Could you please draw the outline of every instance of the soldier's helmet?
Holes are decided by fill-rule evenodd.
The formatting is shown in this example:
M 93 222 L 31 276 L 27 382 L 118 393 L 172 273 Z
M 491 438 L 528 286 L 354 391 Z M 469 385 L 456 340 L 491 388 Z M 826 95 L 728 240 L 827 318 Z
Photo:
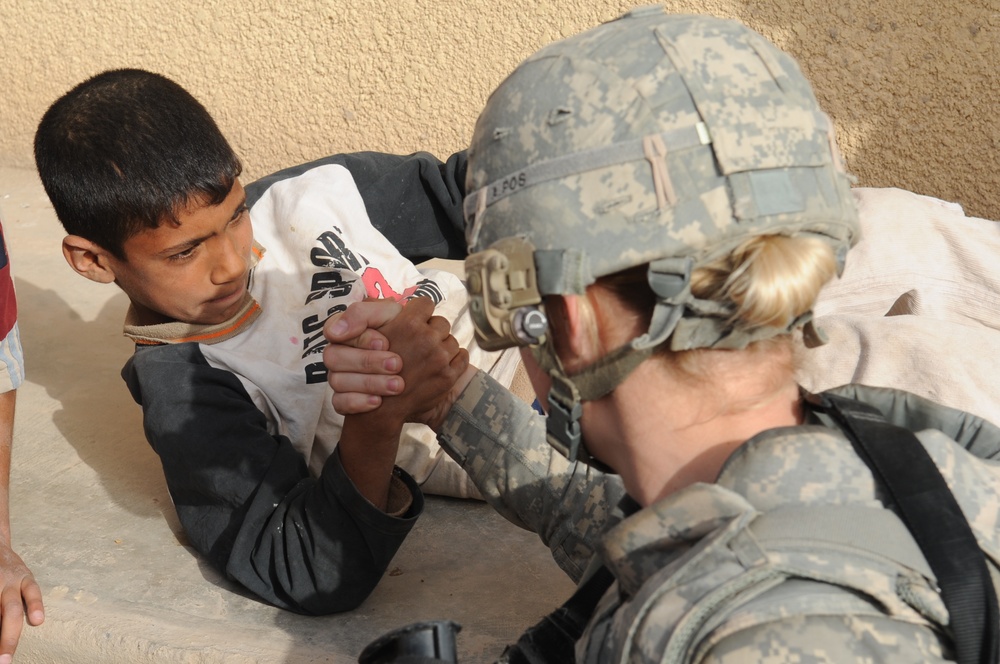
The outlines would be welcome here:
M 690 271 L 726 254 L 750 236 L 763 234 L 812 235 L 831 242 L 841 260 L 857 234 L 857 217 L 848 177 L 836 148 L 833 127 L 794 59 L 741 23 L 712 17 L 668 14 L 659 6 L 639 8 L 616 20 L 548 46 L 527 59 L 492 94 L 478 120 L 470 147 L 465 207 L 468 248 L 467 273 L 479 343 L 489 349 L 521 344 L 545 345 L 546 320 L 541 302 L 544 295 L 580 293 L 598 277 L 649 264 L 649 282 L 658 300 L 649 331 L 632 342 L 631 349 L 640 352 L 667 343 L 673 350 L 738 347 L 789 328 L 745 330 L 731 324 L 727 307 L 692 297 L 689 284 Z

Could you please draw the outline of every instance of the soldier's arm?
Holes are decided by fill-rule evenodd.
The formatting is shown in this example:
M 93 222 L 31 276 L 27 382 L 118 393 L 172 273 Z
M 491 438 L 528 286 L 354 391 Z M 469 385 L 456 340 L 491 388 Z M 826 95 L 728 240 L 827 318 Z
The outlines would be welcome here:
M 516 525 L 534 531 L 551 550 L 559 566 L 576 580 L 583 572 L 611 512 L 625 493 L 619 476 L 601 473 L 583 464 L 571 464 L 546 443 L 544 418 L 482 371 L 463 374 L 460 388 L 449 392 L 441 405 L 424 421 L 437 431 L 442 447 L 468 473 L 486 500 L 499 512 Z M 377 406 L 380 399 L 404 390 L 405 382 L 397 373 L 406 362 L 405 349 L 376 329 L 399 312 L 398 305 L 381 301 L 356 303 L 343 314 L 329 320 L 324 331 L 331 342 L 324 354 L 329 380 L 335 392 L 334 405 L 341 413 L 364 412 Z M 406 342 L 413 345 L 419 332 L 410 329 Z
M 619 476 L 603 473 L 579 462 L 571 463 L 547 443 L 544 418 L 484 372 L 478 372 L 453 405 L 439 429 L 438 438 L 442 446 L 466 471 L 489 504 L 513 523 L 536 533 L 551 550 L 558 565 L 576 581 L 582 575 L 613 510 L 624 495 L 624 489 Z

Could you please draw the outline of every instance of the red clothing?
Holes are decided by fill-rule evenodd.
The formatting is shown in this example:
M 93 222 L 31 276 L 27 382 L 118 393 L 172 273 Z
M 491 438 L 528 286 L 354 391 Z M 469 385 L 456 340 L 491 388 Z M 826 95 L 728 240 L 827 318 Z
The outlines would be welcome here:
M 10 272 L 10 265 L 3 234 L 2 225 L 0 225 L 0 339 L 4 339 L 16 323 L 17 317 L 16 299 Z

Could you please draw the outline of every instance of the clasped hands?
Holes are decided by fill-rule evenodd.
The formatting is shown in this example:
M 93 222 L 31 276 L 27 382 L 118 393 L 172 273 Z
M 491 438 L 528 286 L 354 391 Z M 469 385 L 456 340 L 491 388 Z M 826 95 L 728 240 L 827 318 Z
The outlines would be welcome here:
M 451 327 L 446 318 L 434 315 L 434 302 L 428 298 L 418 297 L 407 301 L 404 306 L 394 301 L 370 299 L 352 304 L 345 312 L 333 316 L 324 324 L 324 334 L 329 342 L 323 353 L 323 361 L 328 370 L 328 382 L 334 391 L 333 405 L 338 414 L 349 415 L 368 413 L 377 410 L 400 421 L 424 423 L 436 430 L 458 396 L 474 375 L 476 368 L 469 363 L 469 354 L 450 333 Z

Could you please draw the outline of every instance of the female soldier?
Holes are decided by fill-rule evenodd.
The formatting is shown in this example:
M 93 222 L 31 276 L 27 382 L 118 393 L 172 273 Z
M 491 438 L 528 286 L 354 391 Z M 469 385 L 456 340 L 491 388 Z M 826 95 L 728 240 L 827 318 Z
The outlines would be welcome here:
M 645 9 L 545 48 L 527 60 L 492 95 L 478 121 L 469 153 L 466 271 L 479 343 L 489 349 L 518 345 L 548 417 L 541 418 L 481 373 L 467 372 L 448 402 L 426 415 L 447 451 L 463 465 L 487 500 L 512 521 L 539 532 L 565 570 L 585 583 L 584 632 L 572 635 L 577 662 L 689 662 L 996 661 L 995 647 L 986 635 L 996 626 L 995 597 L 979 596 L 968 628 L 936 586 L 942 574 L 901 520 L 908 513 L 855 450 L 851 424 L 868 417 L 881 444 L 901 431 L 939 467 L 962 510 L 943 517 L 918 511 L 916 518 L 946 530 L 960 521 L 976 554 L 963 573 L 981 588 L 992 586 L 978 547 L 997 565 L 1000 475 L 985 459 L 1000 452 L 1000 430 L 984 421 L 894 390 L 849 386 L 825 395 L 803 394 L 793 378 L 798 347 L 823 341 L 809 313 L 821 287 L 837 273 L 857 232 L 856 212 L 830 124 L 794 61 L 754 32 L 734 22 Z M 394 354 L 332 345 L 325 355 L 340 408 L 351 412 L 375 403 L 357 392 L 390 395 L 388 378 L 356 375 Z M 399 306 L 365 303 L 326 328 L 332 342 L 342 342 L 398 314 Z M 402 358 L 404 382 L 409 348 L 439 340 L 401 323 L 384 336 L 369 330 L 353 344 L 366 349 L 377 338 Z M 524 638 L 507 658 L 536 647 L 548 654 L 552 637 L 545 631 Z

